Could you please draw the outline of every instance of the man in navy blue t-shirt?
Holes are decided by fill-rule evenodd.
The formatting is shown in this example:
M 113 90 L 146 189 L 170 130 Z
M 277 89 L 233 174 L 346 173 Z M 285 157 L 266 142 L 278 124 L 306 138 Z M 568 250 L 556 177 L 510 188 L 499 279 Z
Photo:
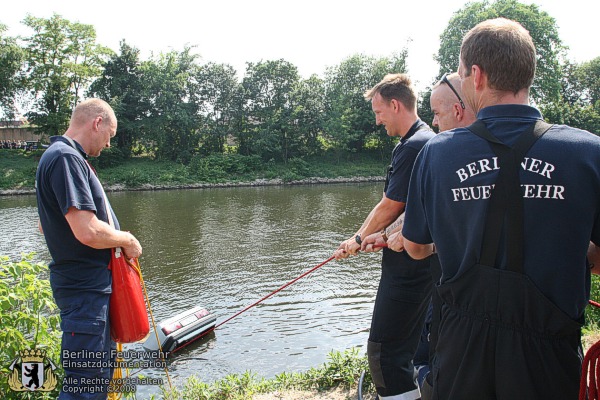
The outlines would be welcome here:
M 370 371 L 380 399 L 392 399 L 415 400 L 421 397 L 415 378 L 413 359 L 431 293 L 432 281 L 429 271 L 429 260 L 413 260 L 404 253 L 384 248 L 382 260 L 382 272 L 375 303 L 367 349 Z M 375 232 L 379 232 L 394 222 L 404 210 L 404 206 L 407 198 L 410 175 L 415 158 L 422 147 L 434 134 L 426 124 L 419 119 L 416 110 L 416 96 L 409 78 L 403 74 L 390 74 L 364 95 L 371 101 L 377 124 L 383 124 L 389 136 L 400 137 L 400 141 L 394 149 L 382 199 L 373 209 L 357 232 L 339 246 L 333 255 L 338 259 L 357 254 L 361 247 L 362 239 Z
M 50 264 L 50 282 L 55 300 L 60 310 L 62 332 L 61 359 L 65 374 L 64 386 L 58 399 L 106 399 L 109 380 L 113 377 L 109 362 L 113 360 L 114 344 L 111 339 L 108 314 L 112 280 L 108 267 L 111 248 L 121 247 L 128 258 L 140 257 L 142 250 L 141 245 L 132 234 L 118 230 L 119 224 L 107 200 L 100 182 L 87 160 L 88 156 L 97 157 L 104 148 L 110 147 L 110 139 L 116 135 L 117 121 L 111 106 L 99 99 L 89 99 L 77 105 L 73 112 L 68 130 L 64 135 L 51 138 L 51 144 L 41 157 L 36 176 L 36 188 L 40 226 L 46 240 L 52 260 Z
M 600 138 L 593 134 L 566 126 L 543 127 L 539 110 L 529 106 L 528 94 L 535 74 L 536 50 L 529 34 L 519 23 L 501 18 L 482 22 L 469 31 L 462 42 L 459 68 L 463 98 L 474 110 L 484 126 L 455 129 L 438 135 L 425 146 L 417 158 L 412 175 L 403 231 L 405 249 L 416 259 L 427 257 L 436 249 L 442 267 L 442 277 L 437 289 L 442 299 L 441 318 L 433 379 L 435 399 L 577 399 L 581 366 L 580 329 L 590 290 L 590 268 L 585 256 L 593 263 L 599 262 L 600 226 Z M 521 146 L 529 137 L 540 137 L 526 146 Z

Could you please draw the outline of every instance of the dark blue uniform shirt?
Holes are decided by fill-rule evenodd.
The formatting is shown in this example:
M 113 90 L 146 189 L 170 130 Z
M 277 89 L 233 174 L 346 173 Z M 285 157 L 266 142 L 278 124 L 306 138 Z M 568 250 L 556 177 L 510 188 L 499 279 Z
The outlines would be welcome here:
M 547 298 L 573 319 L 580 319 L 587 304 L 590 286 L 590 272 L 585 261 L 589 240 L 600 246 L 600 138 L 588 132 L 562 125 L 555 125 L 533 145 L 524 158 L 520 172 L 521 189 L 524 199 L 525 228 L 524 271 Z M 487 142 L 464 128 L 459 128 L 438 135 L 427 143 L 417 158 L 412 176 L 403 234 L 410 241 L 423 244 L 435 242 L 442 268 L 442 282 L 449 282 L 458 278 L 479 260 L 484 221 L 489 197 L 498 173 L 495 155 Z M 535 108 L 522 105 L 499 105 L 482 109 L 477 115 L 498 139 L 512 146 L 520 134 L 541 115 Z M 506 266 L 505 254 L 502 250 L 498 265 L 501 269 Z
M 103 190 L 99 181 L 86 162 L 87 157 L 80 145 L 76 143 L 77 149 L 73 148 L 65 138 L 59 136 L 51 138 L 51 144 L 41 157 L 36 176 L 36 189 L 39 217 L 52 260 L 50 264 L 50 279 L 55 296 L 67 295 L 75 291 L 86 291 L 111 293 L 111 274 L 107 268 L 110 258 L 110 249 L 95 249 L 83 244 L 76 239 L 65 217 L 70 207 L 95 212 L 98 219 L 108 223 Z M 118 222 L 113 212 L 114 225 L 119 228 Z
M 419 152 L 426 142 L 435 135 L 426 123 L 418 119 L 412 126 L 407 133 L 399 142 L 394 149 L 392 155 L 392 162 L 388 170 L 384 191 L 387 198 L 396 201 L 406 203 L 407 199 L 410 177 L 414 162 Z

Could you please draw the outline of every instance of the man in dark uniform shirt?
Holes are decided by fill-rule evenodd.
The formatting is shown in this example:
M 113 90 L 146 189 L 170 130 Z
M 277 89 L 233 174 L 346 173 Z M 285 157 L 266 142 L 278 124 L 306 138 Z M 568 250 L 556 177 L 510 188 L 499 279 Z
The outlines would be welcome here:
M 500 18 L 480 23 L 467 33 L 462 42 L 459 69 L 463 98 L 478 115 L 477 125 L 440 133 L 423 148 L 415 163 L 402 233 L 406 251 L 417 260 L 432 254 L 434 242 L 443 271 L 438 291 L 442 301 L 439 337 L 433 371 L 434 399 L 475 399 L 487 400 L 538 399 L 574 400 L 578 398 L 581 358 L 580 330 L 590 291 L 590 263 L 597 263 L 600 243 L 600 137 L 565 125 L 544 126 L 540 112 L 529 105 L 529 91 L 535 75 L 536 50 L 528 31 L 516 22 Z
M 382 260 L 382 272 L 374 308 L 367 350 L 371 375 L 380 399 L 415 400 L 421 397 L 416 381 L 413 360 L 431 293 L 432 281 L 429 271 L 429 260 L 413 260 L 405 253 L 384 248 Z M 416 96 L 408 76 L 401 74 L 390 74 L 366 93 L 365 98 L 371 101 L 377 124 L 383 124 L 389 136 L 400 137 L 400 141 L 394 149 L 382 199 L 373 209 L 355 234 L 341 244 L 334 254 L 336 260 L 357 254 L 361 247 L 362 239 L 387 227 L 402 214 L 407 197 L 410 175 L 415 158 L 425 143 L 434 136 L 433 132 L 418 116 L 416 110 Z
M 65 374 L 65 383 L 58 399 L 106 399 L 109 381 L 112 377 L 111 362 L 114 358 L 114 343 L 110 338 L 109 302 L 112 289 L 112 276 L 108 267 L 111 256 L 110 248 L 121 247 L 128 258 L 141 256 L 142 249 L 139 242 L 132 234 L 118 230 L 119 224 L 105 196 L 101 183 L 87 161 L 88 156 L 98 157 L 104 148 L 110 147 L 110 139 L 116 135 L 117 121 L 111 106 L 99 99 L 89 99 L 76 106 L 73 112 L 69 127 L 64 135 L 51 137 L 51 144 L 41 157 L 36 176 L 36 188 L 40 228 L 44 234 L 52 260 L 50 264 L 50 282 L 55 300 L 60 310 L 62 332 L 61 359 Z M 115 226 L 109 224 L 109 213 Z

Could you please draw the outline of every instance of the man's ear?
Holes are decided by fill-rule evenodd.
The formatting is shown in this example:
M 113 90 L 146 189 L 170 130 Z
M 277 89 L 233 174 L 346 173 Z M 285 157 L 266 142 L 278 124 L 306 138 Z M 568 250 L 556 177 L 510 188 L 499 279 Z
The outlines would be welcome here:
M 93 131 L 97 131 L 99 130 L 99 126 L 103 119 L 101 116 L 97 116 L 92 122 L 92 125 Z
M 458 122 L 462 121 L 462 120 L 464 116 L 464 110 L 460 104 L 459 102 L 454 102 L 452 108 L 452 112 L 454 117 Z
M 393 109 L 394 112 L 401 112 L 403 108 L 401 103 L 396 99 L 392 99 L 391 102 Z
M 477 65 L 473 65 L 471 68 L 471 73 L 473 76 L 473 81 L 475 86 L 475 90 L 480 91 L 484 88 L 487 82 L 487 76 L 481 68 L 481 67 Z

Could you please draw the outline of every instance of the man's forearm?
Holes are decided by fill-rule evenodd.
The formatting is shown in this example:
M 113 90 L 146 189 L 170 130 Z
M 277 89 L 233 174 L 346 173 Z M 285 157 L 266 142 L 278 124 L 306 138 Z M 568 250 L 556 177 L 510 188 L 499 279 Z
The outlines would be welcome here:
M 374 207 L 366 218 L 361 226 L 356 232 L 355 234 L 362 234 L 362 233 L 368 225 L 370 222 L 376 210 L 376 207 Z
M 395 223 L 404 210 L 404 203 L 394 201 L 384 197 L 371 212 L 369 221 L 361 228 L 361 235 L 366 236 L 379 231 Z
M 385 229 L 385 233 L 387 237 L 391 236 L 394 233 L 401 230 L 403 226 L 404 220 L 404 213 L 402 213 L 397 219 L 388 226 Z
M 420 260 L 426 258 L 430 256 L 434 253 L 434 247 L 433 243 L 429 244 L 420 244 L 412 242 L 404 238 L 404 248 L 406 252 L 410 255 L 410 257 L 416 260 Z

